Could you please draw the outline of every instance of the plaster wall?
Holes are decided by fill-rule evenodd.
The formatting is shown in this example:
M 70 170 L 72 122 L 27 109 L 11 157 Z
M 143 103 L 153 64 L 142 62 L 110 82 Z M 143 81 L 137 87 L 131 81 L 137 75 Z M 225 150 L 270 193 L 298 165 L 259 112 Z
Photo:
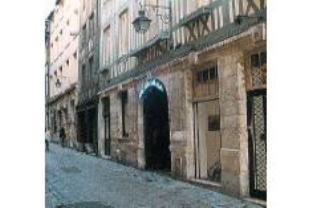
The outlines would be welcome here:
M 78 48 L 79 16 L 79 0 L 66 0 L 61 3 L 55 6 L 54 13 L 54 17 L 51 23 L 50 53 L 50 69 L 49 73 L 50 79 L 50 98 L 64 92 L 65 90 L 78 81 L 78 54 L 77 50 Z M 56 85 L 57 79 L 61 82 L 60 86 Z
M 50 129 L 52 136 L 52 140 L 58 142 L 60 142 L 59 133 L 61 126 L 58 124 L 62 123 L 62 127 L 64 127 L 66 136 L 66 145 L 72 148 L 78 147 L 77 146 L 77 128 L 76 109 L 75 109 L 77 105 L 77 91 L 75 90 L 60 98 L 55 102 L 51 104 L 50 103 L 49 109 Z M 55 117 L 56 131 L 53 130 L 53 120 L 52 122 L 54 115 Z M 58 116 L 58 112 L 61 112 L 62 115 L 61 118 Z

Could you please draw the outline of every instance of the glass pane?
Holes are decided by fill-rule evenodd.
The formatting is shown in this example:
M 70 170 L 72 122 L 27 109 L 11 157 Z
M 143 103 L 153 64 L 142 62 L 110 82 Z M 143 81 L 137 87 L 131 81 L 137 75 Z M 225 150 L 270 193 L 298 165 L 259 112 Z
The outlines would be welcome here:
M 262 52 L 260 55 L 261 59 L 261 65 L 267 64 L 266 63 L 266 52 Z
M 206 82 L 207 82 L 208 78 L 208 70 L 204 70 L 206 71 L 203 71 L 203 81 Z
M 197 72 L 197 82 L 200 83 L 202 82 L 202 72 Z
M 220 116 L 218 115 L 210 115 L 208 118 L 208 131 L 219 131 L 220 129 Z
M 255 54 L 251 56 L 251 66 L 254 67 L 259 67 L 260 66 L 259 59 L 259 55 L 257 54 Z
M 209 71 L 210 79 L 211 80 L 215 80 L 217 76 L 216 69 L 214 66 L 212 69 L 211 67 Z

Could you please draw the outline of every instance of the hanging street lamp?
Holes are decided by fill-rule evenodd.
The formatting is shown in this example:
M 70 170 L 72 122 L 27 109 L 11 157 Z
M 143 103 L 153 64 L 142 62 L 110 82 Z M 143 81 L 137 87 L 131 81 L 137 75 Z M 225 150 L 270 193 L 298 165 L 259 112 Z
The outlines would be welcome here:
M 162 22 L 165 24 L 169 24 L 169 28 L 170 40 L 172 40 L 172 12 L 171 1 L 169 1 L 169 6 L 155 5 L 150 4 L 146 4 L 142 5 L 140 2 L 140 9 L 138 13 L 138 17 L 136 17 L 132 23 L 134 27 L 136 32 L 143 34 L 149 29 L 150 25 L 152 20 L 145 15 L 145 11 L 144 8 L 148 8 L 147 7 L 155 9 L 157 13 L 157 16 L 161 17 Z M 167 11 L 169 13 L 167 14 L 159 14 L 157 10 L 162 9 Z
M 132 23 L 136 31 L 136 32 L 140 33 L 144 33 L 149 29 L 151 21 L 149 18 L 145 16 L 145 11 L 141 9 L 140 11 L 139 9 L 139 16 L 132 22 L 134 23 Z

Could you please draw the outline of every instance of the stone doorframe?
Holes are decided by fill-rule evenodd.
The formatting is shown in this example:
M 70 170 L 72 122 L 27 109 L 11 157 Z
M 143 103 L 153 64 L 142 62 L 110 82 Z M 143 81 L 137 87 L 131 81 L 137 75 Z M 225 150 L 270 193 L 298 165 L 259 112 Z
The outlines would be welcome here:
M 207 54 L 206 56 L 202 55 L 202 60 L 208 59 L 206 57 L 217 57 L 219 72 L 219 91 L 220 111 L 222 143 L 220 156 L 222 169 L 221 181 L 222 189 L 227 193 L 239 196 L 248 196 L 248 187 L 249 183 L 248 172 L 248 147 L 247 124 L 246 92 L 245 88 L 244 65 L 244 50 L 240 49 L 242 44 L 238 43 L 232 47 L 226 48 L 215 53 Z M 194 153 L 194 146 L 193 142 L 195 138 L 193 129 L 194 123 L 194 116 L 192 112 L 192 83 L 193 77 L 192 70 L 198 67 L 200 63 L 196 63 L 198 54 L 190 54 L 190 60 L 189 69 L 185 69 L 184 80 L 186 88 L 186 111 L 188 139 L 187 138 L 186 157 L 187 162 L 186 177 L 191 180 L 195 175 L 194 166 L 195 162 Z
M 184 80 L 183 80 L 185 87 L 186 98 L 185 102 L 186 102 L 185 108 L 186 112 L 186 122 L 187 122 L 185 131 L 187 135 L 186 145 L 184 150 L 186 162 L 185 173 L 186 173 L 185 177 L 189 179 L 194 178 L 195 174 L 194 144 L 193 138 L 194 136 L 194 128 L 193 130 L 194 121 L 192 97 L 192 67 L 188 66 L 187 69 L 183 72 L 184 76 Z M 144 122 L 143 103 L 139 96 L 140 87 L 144 84 L 147 80 L 143 78 L 139 81 L 137 91 L 138 101 L 139 99 L 138 106 L 137 128 L 138 134 L 137 159 L 138 165 L 139 168 L 144 169 L 146 164 L 145 157 L 145 153 L 144 130 Z M 163 80 L 161 78 L 157 77 L 163 84 L 165 88 L 167 96 L 168 104 L 168 108 L 169 126 L 171 119 L 170 104 L 171 105 L 169 93 L 167 90 Z M 171 153 L 171 160 L 174 156 L 173 146 L 171 145 L 172 139 L 172 132 L 170 128 L 170 144 L 169 148 Z M 173 167 L 173 161 L 171 161 L 171 169 Z
M 166 90 L 165 84 L 163 82 L 160 78 L 152 77 L 150 73 L 146 78 L 141 80 L 138 85 L 137 90 L 137 94 L 139 102 L 138 103 L 138 114 L 137 119 L 138 119 L 137 123 L 138 133 L 138 140 L 137 153 L 137 157 L 138 167 L 141 169 L 145 169 L 146 165 L 145 152 L 144 131 L 144 119 L 143 104 L 143 100 L 142 100 L 140 91 L 143 87 L 145 92 L 148 88 L 147 86 L 146 88 L 146 83 L 150 80 L 157 80 L 161 82 L 162 86 L 164 89 L 167 97 L 168 107 L 169 127 L 170 125 L 170 117 L 169 98 L 168 93 Z M 169 147 L 169 148 L 171 152 L 171 143 Z M 170 138 L 170 134 L 169 137 L 169 141 L 171 141 Z
M 138 146 L 137 155 L 138 167 L 142 169 L 145 169 L 146 163 L 145 156 L 145 152 L 144 135 L 144 119 L 143 106 L 143 102 L 140 98 L 139 100 L 138 105 L 138 120 L 137 124 L 138 126 Z

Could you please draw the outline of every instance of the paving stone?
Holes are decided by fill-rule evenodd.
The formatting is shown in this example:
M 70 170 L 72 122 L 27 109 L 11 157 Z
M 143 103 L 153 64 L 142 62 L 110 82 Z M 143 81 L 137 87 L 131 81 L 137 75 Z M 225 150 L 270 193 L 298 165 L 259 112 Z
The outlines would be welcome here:
M 71 149 L 63 148 L 55 144 L 51 144 L 51 150 L 46 153 L 46 208 L 127 208 L 226 208 L 260 208 L 260 206 L 215 192 L 209 190 L 204 188 L 180 181 L 175 180 L 167 176 L 157 173 L 148 171 L 144 171 L 92 156 L 77 152 Z

